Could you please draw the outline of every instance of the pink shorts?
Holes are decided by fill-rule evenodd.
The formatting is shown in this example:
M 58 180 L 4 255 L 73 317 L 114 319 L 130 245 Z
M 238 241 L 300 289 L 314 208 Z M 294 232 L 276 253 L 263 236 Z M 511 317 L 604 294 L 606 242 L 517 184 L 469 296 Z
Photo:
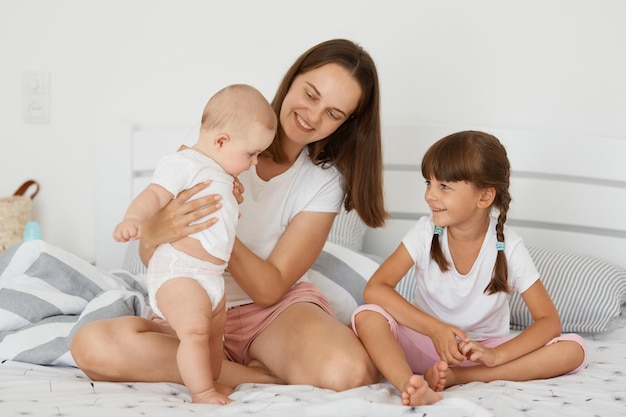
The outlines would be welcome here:
M 427 336 L 396 322 L 393 317 L 378 305 L 367 304 L 358 307 L 354 312 L 352 318 L 352 326 L 356 334 L 356 327 L 354 321 L 357 314 L 363 311 L 371 311 L 376 312 L 384 316 L 387 320 L 393 334 L 400 344 L 405 354 L 408 363 L 414 373 L 423 375 L 432 365 L 441 360 L 435 349 L 431 339 Z M 569 373 L 570 375 L 577 372 L 587 363 L 587 355 L 584 340 L 581 336 L 572 333 L 570 334 L 563 334 L 549 341 L 546 345 L 547 346 L 560 341 L 573 341 L 579 344 L 584 352 L 584 359 L 580 366 Z M 492 348 L 506 342 L 509 338 L 499 337 L 494 337 L 479 342 L 487 347 Z M 464 361 L 459 366 L 472 366 L 477 364 L 470 361 Z
M 287 307 L 300 302 L 308 302 L 317 305 L 333 317 L 334 313 L 326 298 L 320 290 L 312 284 L 307 282 L 303 282 L 293 286 L 278 302 L 271 306 L 262 308 L 253 303 L 232 308 L 227 311 L 224 339 L 224 347 L 226 355 L 231 361 L 246 365 L 250 362 L 249 351 L 250 346 L 256 337 L 280 315 Z

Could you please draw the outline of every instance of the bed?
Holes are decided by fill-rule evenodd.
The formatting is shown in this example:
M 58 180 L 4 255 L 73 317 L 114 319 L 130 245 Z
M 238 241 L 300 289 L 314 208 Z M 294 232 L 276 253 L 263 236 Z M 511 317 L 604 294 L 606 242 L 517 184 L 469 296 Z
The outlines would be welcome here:
M 626 170 L 621 163 L 626 150 L 626 139 L 562 133 L 476 127 L 497 135 L 507 147 L 512 164 L 512 204 L 508 223 L 523 236 L 562 317 L 564 331 L 584 334 L 588 351 L 588 365 L 579 374 L 529 382 L 495 381 L 491 383 L 472 383 L 447 389 L 441 402 L 425 407 L 401 407 L 399 394 L 387 381 L 338 393 L 305 385 L 289 386 L 244 383 L 235 390 L 232 404 L 224 407 L 192 404 L 186 387 L 170 383 L 115 383 L 90 381 L 74 364 L 68 348 L 72 335 L 82 323 L 97 318 L 128 314 L 147 315 L 142 277 L 133 248 L 113 241 L 110 234 L 132 197 L 144 187 L 159 157 L 194 139 L 195 127 L 144 128 L 121 122 L 104 128 L 98 135 L 96 158 L 97 175 L 96 252 L 95 266 L 44 241 L 29 241 L 0 253 L 0 402 L 2 415 L 47 416 L 238 416 L 248 414 L 260 416 L 512 416 L 626 416 L 626 270 L 626 219 L 622 212 L 626 204 Z M 312 279 L 330 299 L 339 320 L 346 323 L 353 309 L 362 302 L 363 285 L 382 259 L 394 249 L 410 225 L 428 211 L 422 200 L 423 182 L 419 169 L 420 156 L 433 141 L 460 128 L 452 126 L 393 125 L 384 128 L 385 196 L 392 217 L 384 229 L 370 230 L 352 213 L 339 213 L 323 251 L 313 268 Z M 530 321 L 518 296 L 511 299 L 513 332 L 522 330 Z M 408 298 L 413 283 L 403 279 L 397 289 Z

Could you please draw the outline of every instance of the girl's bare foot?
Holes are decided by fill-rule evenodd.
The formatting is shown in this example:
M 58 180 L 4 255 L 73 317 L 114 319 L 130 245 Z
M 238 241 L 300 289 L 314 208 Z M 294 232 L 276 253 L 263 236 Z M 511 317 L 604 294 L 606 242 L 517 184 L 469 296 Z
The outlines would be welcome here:
M 216 389 L 213 388 L 200 393 L 192 394 L 192 402 L 195 403 L 212 404 L 221 405 L 225 405 L 231 403 L 232 401 L 229 397 L 223 394 Z
M 439 401 L 443 398 L 442 396 L 431 389 L 426 381 L 420 375 L 412 375 L 402 392 L 402 404 L 408 406 L 412 406 L 429 405 Z
M 447 363 L 443 361 L 440 361 L 435 363 L 432 367 L 427 370 L 424 375 L 424 378 L 427 382 L 429 387 L 433 390 L 437 392 L 443 391 L 446 387 L 446 379 L 447 373 L 449 369 Z

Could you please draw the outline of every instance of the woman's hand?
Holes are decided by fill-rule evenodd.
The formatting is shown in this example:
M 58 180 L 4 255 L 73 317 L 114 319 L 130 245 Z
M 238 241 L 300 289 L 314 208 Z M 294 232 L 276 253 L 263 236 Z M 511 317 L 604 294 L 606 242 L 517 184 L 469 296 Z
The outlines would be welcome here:
M 210 181 L 196 185 L 182 192 L 161 209 L 151 218 L 143 224 L 140 251 L 141 260 L 146 264 L 154 251 L 157 245 L 178 240 L 190 234 L 202 231 L 213 225 L 218 220 L 213 216 L 205 221 L 192 225 L 191 223 L 212 214 L 221 207 L 221 195 L 208 195 L 192 200 L 188 199 L 209 186 Z

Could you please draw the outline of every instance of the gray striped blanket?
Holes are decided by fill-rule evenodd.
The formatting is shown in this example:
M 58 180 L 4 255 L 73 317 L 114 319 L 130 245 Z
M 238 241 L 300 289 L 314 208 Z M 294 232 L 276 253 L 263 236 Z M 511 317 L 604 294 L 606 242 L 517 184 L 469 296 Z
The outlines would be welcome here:
M 145 286 L 141 278 L 124 271 L 105 272 L 76 256 L 43 241 L 33 240 L 14 246 L 0 254 L 0 358 L 43 365 L 76 366 L 70 352 L 71 339 L 79 327 L 88 322 L 98 319 L 132 315 L 147 317 L 151 314 L 145 299 Z

